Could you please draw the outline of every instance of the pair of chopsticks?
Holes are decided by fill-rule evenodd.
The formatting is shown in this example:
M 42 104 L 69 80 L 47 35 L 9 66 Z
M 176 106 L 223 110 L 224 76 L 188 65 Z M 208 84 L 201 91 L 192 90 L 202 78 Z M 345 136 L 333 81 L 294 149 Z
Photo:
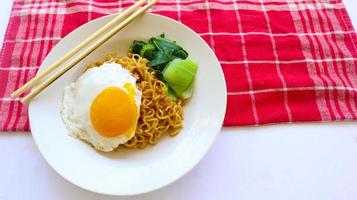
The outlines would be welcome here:
M 37 75 L 32 79 L 19 88 L 17 90 L 10 94 L 11 98 L 15 99 L 28 90 L 36 85 L 40 81 L 56 69 L 58 68 L 73 56 L 85 47 L 89 45 L 92 41 L 98 38 L 100 39 L 95 42 L 61 68 L 46 80 L 33 89 L 28 95 L 21 99 L 21 103 L 26 104 L 33 98 L 46 88 L 80 61 L 109 39 L 139 16 L 141 15 L 158 2 L 158 0 L 149 0 L 145 6 L 141 7 L 147 0 L 140 0 L 120 14 L 81 43 L 73 49 L 66 54 L 56 62 Z M 99 38 L 102 34 L 104 34 L 101 38 Z M 137 10 L 140 6 L 141 8 Z M 107 32 L 106 34 L 103 33 Z

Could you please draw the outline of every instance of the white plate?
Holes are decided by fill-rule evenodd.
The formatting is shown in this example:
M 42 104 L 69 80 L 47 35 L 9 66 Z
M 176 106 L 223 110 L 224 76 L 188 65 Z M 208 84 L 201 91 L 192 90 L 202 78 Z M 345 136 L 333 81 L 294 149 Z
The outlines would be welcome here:
M 194 167 L 208 151 L 218 134 L 222 124 L 226 107 L 226 89 L 224 77 L 218 60 L 207 44 L 193 31 L 187 27 L 171 19 L 162 16 L 151 14 L 145 14 L 127 27 L 95 51 L 53 84 L 31 102 L 29 109 L 30 124 L 33 136 L 40 151 L 49 164 L 61 175 L 70 182 L 88 190 L 104 194 L 119 195 L 132 195 L 151 191 L 169 184 L 181 177 Z M 59 115 L 60 106 L 64 87 L 77 79 L 83 71 L 84 65 L 103 58 L 107 54 L 113 52 L 125 55 L 131 43 L 135 38 L 144 40 L 165 32 L 167 37 L 176 41 L 186 49 L 192 58 L 198 61 L 199 65 L 194 94 L 191 100 L 184 108 L 184 126 L 179 135 L 173 138 L 167 137 L 161 139 L 157 145 L 141 150 L 125 150 L 109 153 L 99 153 L 88 145 L 69 136 L 67 131 Z M 40 71 L 53 63 L 72 48 L 114 17 L 111 15 L 94 20 L 80 27 L 71 33 L 57 44 L 42 63 Z

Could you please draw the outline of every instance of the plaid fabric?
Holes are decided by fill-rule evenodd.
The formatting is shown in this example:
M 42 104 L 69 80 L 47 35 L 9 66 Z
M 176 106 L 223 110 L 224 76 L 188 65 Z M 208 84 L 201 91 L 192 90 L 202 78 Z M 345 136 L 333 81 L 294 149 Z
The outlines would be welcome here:
M 259 0 L 162 0 L 150 11 L 178 20 L 195 30 L 213 49 L 220 60 L 226 79 L 228 91 L 228 103 L 224 125 L 256 125 L 270 123 L 308 121 L 329 121 L 357 119 L 357 76 L 356 72 L 357 58 L 357 39 L 349 18 L 341 0 Z M 27 107 L 20 104 L 18 100 L 10 100 L 9 93 L 33 77 L 45 56 L 58 41 L 74 29 L 90 20 L 109 14 L 120 12 L 134 2 L 129 0 L 15 0 L 13 7 L 0 58 L 0 130 L 16 131 L 21 130 L 29 130 Z

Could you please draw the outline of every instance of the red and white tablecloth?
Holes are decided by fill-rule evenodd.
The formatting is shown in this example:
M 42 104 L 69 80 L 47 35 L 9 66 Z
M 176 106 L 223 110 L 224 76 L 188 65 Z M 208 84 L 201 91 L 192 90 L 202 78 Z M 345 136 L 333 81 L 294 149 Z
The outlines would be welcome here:
M 357 118 L 357 37 L 345 8 L 341 0 L 191 0 L 161 0 L 151 11 L 177 20 L 187 25 L 197 32 L 213 49 L 220 61 L 225 75 L 228 92 L 228 102 L 224 126 L 240 125 L 258 125 L 270 123 L 291 122 L 322 121 L 353 120 Z M 84 23 L 107 14 L 117 13 L 133 4 L 131 0 L 14 0 L 9 23 L 0 56 L 0 130 L 7 131 L 30 130 L 27 113 L 27 106 L 20 104 L 19 99 L 12 100 L 9 96 L 11 92 L 34 76 L 42 61 L 54 45 L 67 34 Z

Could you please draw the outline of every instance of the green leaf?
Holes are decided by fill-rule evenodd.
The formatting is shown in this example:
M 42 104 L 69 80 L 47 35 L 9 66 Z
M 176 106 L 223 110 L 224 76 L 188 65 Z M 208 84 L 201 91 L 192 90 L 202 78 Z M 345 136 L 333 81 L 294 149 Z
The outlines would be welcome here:
M 175 56 L 176 57 L 184 59 L 188 57 L 188 53 L 179 45 L 175 42 L 162 37 L 155 37 L 151 39 L 152 43 L 155 45 L 158 50 L 167 54 L 171 54 Z
M 183 49 L 175 49 L 172 54 L 173 55 L 176 57 L 183 59 L 186 59 L 188 57 L 188 53 Z
M 167 85 L 166 79 L 165 81 L 163 74 L 162 73 L 162 71 L 156 70 L 155 70 L 155 73 L 158 79 L 165 83 Z
M 134 40 L 130 48 L 130 52 L 136 54 L 140 54 L 140 52 L 144 45 L 145 46 L 147 44 L 146 42 Z
M 155 66 L 164 65 L 165 65 L 174 59 L 175 57 L 172 56 L 172 55 L 164 53 L 160 51 L 155 51 L 157 52 L 154 52 L 152 60 L 150 61 L 148 65 L 153 68 L 155 69 Z M 163 70 L 162 68 L 161 71 Z
M 155 46 L 151 44 L 147 44 L 145 45 L 141 48 L 140 53 L 141 57 L 147 58 L 149 60 L 153 59 L 154 56 Z

